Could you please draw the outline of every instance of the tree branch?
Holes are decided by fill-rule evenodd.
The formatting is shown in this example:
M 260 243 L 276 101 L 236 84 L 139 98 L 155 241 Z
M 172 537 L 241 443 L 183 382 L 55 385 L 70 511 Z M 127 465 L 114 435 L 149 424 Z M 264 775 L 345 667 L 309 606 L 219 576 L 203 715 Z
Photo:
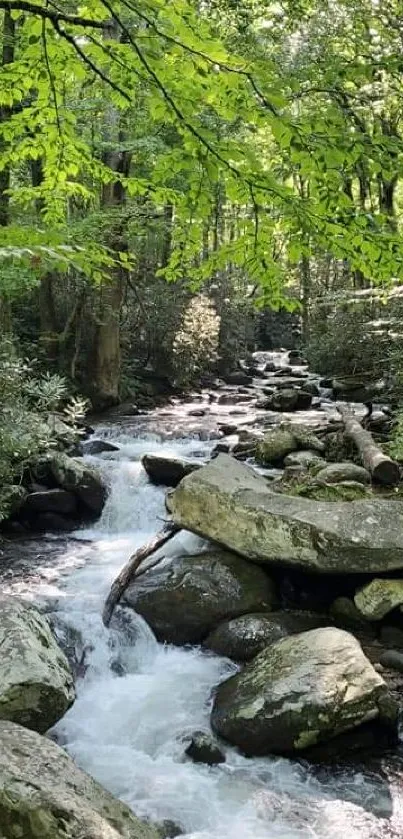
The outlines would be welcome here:
M 85 28 L 94 28 L 102 30 L 105 26 L 105 22 L 98 21 L 83 17 L 79 15 L 73 15 L 51 10 L 52 9 L 40 6 L 27 0 L 0 0 L 0 8 L 10 12 L 15 11 L 27 12 L 49 21 L 59 23 L 61 22 L 75 26 Z

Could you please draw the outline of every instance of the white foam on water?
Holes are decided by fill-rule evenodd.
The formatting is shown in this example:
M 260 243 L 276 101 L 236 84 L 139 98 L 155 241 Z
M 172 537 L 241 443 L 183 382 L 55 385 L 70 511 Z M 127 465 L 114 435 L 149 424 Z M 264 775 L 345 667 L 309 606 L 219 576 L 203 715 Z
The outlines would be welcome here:
M 100 621 L 103 602 L 112 581 L 135 548 L 155 534 L 164 518 L 164 491 L 149 484 L 138 460 L 143 452 L 155 450 L 185 455 L 195 449 L 195 440 L 164 443 L 123 438 L 121 450 L 117 457 L 99 459 L 111 485 L 110 495 L 98 525 L 76 535 L 91 540 L 91 546 L 81 548 L 79 565 L 74 568 L 77 545 L 71 544 L 60 561 L 64 575 L 59 582 L 59 618 L 82 634 L 84 645 L 91 648 L 85 678 L 78 682 L 77 701 L 55 730 L 82 768 L 88 771 L 113 793 L 129 804 L 137 814 L 157 822 L 167 818 L 180 825 L 188 839 L 375 839 L 398 836 L 402 821 L 396 796 L 393 820 L 380 817 L 378 813 L 389 806 L 387 785 L 378 784 L 356 772 L 335 776 L 331 783 L 320 782 L 304 765 L 283 759 L 249 759 L 226 747 L 227 763 L 212 768 L 185 760 L 183 738 L 196 729 L 208 728 L 213 688 L 236 670 L 234 664 L 196 648 L 182 649 L 158 644 L 142 618 L 121 609 L 111 630 L 106 630 Z M 202 550 L 203 542 L 190 534 L 182 534 L 167 546 L 165 553 Z M 118 624 L 124 614 L 126 621 L 124 631 Z M 206 453 L 211 444 L 196 444 Z

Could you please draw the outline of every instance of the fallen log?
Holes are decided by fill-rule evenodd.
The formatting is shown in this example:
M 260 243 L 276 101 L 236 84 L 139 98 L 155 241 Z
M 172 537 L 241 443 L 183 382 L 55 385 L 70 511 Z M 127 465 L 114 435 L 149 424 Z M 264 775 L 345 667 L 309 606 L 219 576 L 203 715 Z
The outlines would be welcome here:
M 112 584 L 110 591 L 105 603 L 102 615 L 102 619 L 105 626 L 109 626 L 114 610 L 121 599 L 124 592 L 134 577 L 138 568 L 145 560 L 162 547 L 179 532 L 181 528 L 177 525 L 173 523 L 169 523 L 147 543 L 138 549 L 130 558 Z
M 352 412 L 350 408 L 340 405 L 338 410 L 342 417 L 344 422 L 344 426 L 347 437 L 353 441 L 360 455 L 363 465 L 370 473 L 373 481 L 388 486 L 395 486 L 399 483 L 400 477 L 400 472 L 399 465 L 384 453 L 375 442 L 370 432 L 363 428 L 361 424 Z

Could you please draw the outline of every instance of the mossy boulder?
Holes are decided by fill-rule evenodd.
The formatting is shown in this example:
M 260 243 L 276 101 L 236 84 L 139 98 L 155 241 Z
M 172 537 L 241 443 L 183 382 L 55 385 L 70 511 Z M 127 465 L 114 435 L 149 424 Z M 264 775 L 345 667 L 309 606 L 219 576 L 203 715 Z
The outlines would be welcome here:
M 289 429 L 279 427 L 265 434 L 264 439 L 258 444 L 256 456 L 258 461 L 263 464 L 277 464 L 282 462 L 287 455 L 297 450 L 298 446 L 297 440 Z
M 194 556 L 184 556 L 174 559 L 171 564 L 156 569 L 143 576 L 127 589 L 122 602 L 131 607 L 145 619 L 155 633 L 158 640 L 175 644 L 200 643 L 215 626 L 225 619 L 249 612 L 270 610 L 275 603 L 275 586 L 264 570 L 229 552 L 216 550 Z
M 326 465 L 325 461 L 316 451 L 308 450 L 301 450 L 293 452 L 286 456 L 283 464 L 287 467 L 299 467 L 311 471 L 318 471 Z
M 0 721 L 0 839 L 102 839 L 158 839 L 158 833 L 151 827 L 137 819 L 128 807 L 116 799 L 91 777 L 79 769 L 65 751 L 50 740 L 11 722 Z
M 399 579 L 374 579 L 364 586 L 355 594 L 354 601 L 357 608 L 361 615 L 367 619 L 376 621 L 381 619 L 390 612 L 396 608 L 403 605 L 403 580 Z
M 89 466 L 80 459 L 70 457 L 63 453 L 57 452 L 42 458 L 33 465 L 32 472 L 37 480 L 49 487 L 58 487 L 74 494 L 83 513 L 95 518 L 101 514 L 107 495 L 107 489 L 98 470 Z
M 40 732 L 45 732 L 59 720 L 73 703 L 75 696 L 73 676 L 66 657 L 58 646 L 45 617 L 32 606 L 12 597 L 1 597 L 0 602 L 0 719 L 7 719 Z
M 333 502 L 350 502 L 365 498 L 371 497 L 370 491 L 361 483 L 350 481 L 346 481 L 338 483 L 325 483 L 319 480 L 317 474 L 314 479 L 305 481 L 293 482 L 292 484 L 283 486 L 282 491 L 294 495 L 318 501 Z
M 263 478 L 249 467 L 224 454 L 220 454 L 206 466 L 184 478 L 169 498 L 169 507 L 175 523 L 204 537 L 221 544 L 247 558 L 269 566 L 281 565 L 324 573 L 383 573 L 389 570 L 403 568 L 403 505 L 401 501 L 380 499 L 372 496 L 349 502 L 318 501 L 274 492 Z
M 329 740 L 370 721 L 377 720 L 396 734 L 397 730 L 397 705 L 392 699 L 382 678 L 365 656 L 358 642 L 352 635 L 339 629 L 329 627 L 316 629 L 283 639 L 267 647 L 242 671 L 220 685 L 217 690 L 211 717 L 213 730 L 248 755 L 288 754 L 299 753 L 318 744 Z
M 225 656 L 239 662 L 249 661 L 253 658 L 267 646 L 285 637 L 322 626 L 327 626 L 333 622 L 329 617 L 305 610 L 293 611 L 276 611 L 269 613 L 246 614 L 222 623 L 208 636 L 204 643 L 204 647 L 213 651 L 219 655 Z

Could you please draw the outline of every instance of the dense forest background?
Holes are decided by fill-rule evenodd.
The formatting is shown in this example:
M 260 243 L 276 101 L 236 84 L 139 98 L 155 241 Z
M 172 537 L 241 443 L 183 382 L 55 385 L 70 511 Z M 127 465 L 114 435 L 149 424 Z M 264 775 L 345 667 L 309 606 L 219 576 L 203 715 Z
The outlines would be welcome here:
M 89 0 L 81 4 L 71 0 L 1 0 L 0 151 L 0 395 L 3 409 L 0 424 L 0 480 L 6 486 L 34 451 L 52 445 L 55 433 L 48 414 L 61 409 L 73 423 L 90 406 L 99 411 L 128 398 L 144 406 L 158 394 L 193 387 L 232 368 L 245 353 L 277 343 L 279 321 L 289 342 L 303 346 L 312 367 L 327 375 L 386 378 L 390 391 L 400 398 L 402 239 L 402 103 L 403 23 L 400 0 L 203 0 Z

